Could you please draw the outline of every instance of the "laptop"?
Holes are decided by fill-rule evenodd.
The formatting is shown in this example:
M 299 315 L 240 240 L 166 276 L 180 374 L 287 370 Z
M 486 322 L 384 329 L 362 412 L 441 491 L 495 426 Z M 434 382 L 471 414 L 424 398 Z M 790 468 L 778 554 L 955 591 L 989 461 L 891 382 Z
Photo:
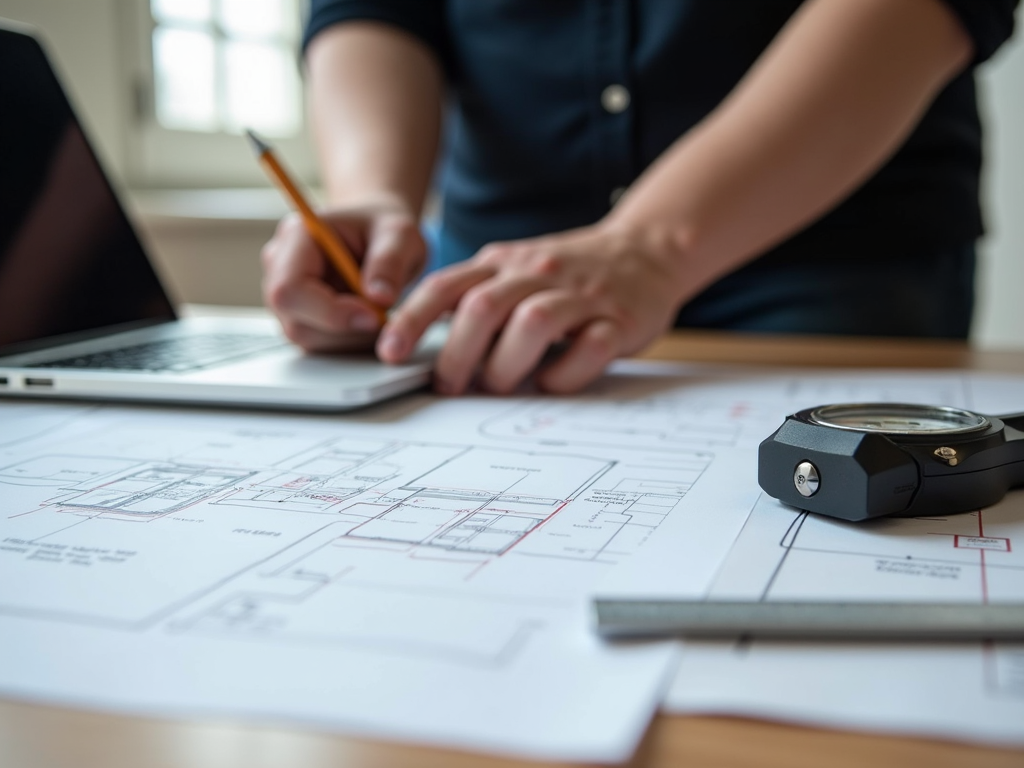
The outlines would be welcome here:
M 408 364 L 387 365 L 370 356 L 310 356 L 287 342 L 273 318 L 182 318 L 162 286 L 145 250 L 87 140 L 36 35 L 22 25 L 0 23 L 0 396 L 195 403 L 311 410 L 342 410 L 362 406 L 426 385 L 439 334 L 432 335 Z

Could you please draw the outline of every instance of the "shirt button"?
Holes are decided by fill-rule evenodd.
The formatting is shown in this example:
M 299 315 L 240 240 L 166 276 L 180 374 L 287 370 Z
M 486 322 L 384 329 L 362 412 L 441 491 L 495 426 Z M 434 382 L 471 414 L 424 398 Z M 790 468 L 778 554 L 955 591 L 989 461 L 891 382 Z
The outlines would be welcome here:
M 610 206 L 614 207 L 622 196 L 626 191 L 627 187 L 615 187 L 611 192 L 609 196 L 609 202 Z
M 630 103 L 630 94 L 627 88 L 619 84 L 613 84 L 606 87 L 601 94 L 601 104 L 606 111 L 612 114 L 618 114 L 626 110 Z

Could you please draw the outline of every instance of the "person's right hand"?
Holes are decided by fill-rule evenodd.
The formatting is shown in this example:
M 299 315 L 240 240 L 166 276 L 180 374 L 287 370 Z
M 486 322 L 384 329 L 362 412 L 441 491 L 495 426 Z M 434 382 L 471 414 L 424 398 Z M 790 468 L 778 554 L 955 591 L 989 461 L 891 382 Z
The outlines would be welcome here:
M 348 351 L 371 348 L 380 326 L 377 313 L 371 305 L 348 288 L 308 233 L 298 215 L 292 213 L 280 222 L 274 235 L 261 251 L 264 274 L 262 287 L 265 303 L 278 317 L 284 333 L 292 342 L 309 351 Z M 399 205 L 377 205 L 360 208 L 333 209 L 318 212 L 324 222 L 336 231 L 361 264 L 362 288 L 367 300 L 380 307 L 388 308 L 394 304 L 407 284 L 417 276 L 425 264 L 426 246 L 419 229 L 417 217 Z

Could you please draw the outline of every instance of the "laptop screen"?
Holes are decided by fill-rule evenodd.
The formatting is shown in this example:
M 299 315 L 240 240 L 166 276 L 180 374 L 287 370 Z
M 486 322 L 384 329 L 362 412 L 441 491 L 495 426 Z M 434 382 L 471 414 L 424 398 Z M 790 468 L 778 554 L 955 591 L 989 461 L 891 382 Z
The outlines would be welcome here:
M 114 326 L 135 325 L 174 319 L 175 313 L 142 247 L 96 159 L 38 42 L 28 35 L 0 28 L 0 313 L 0 354 L 44 344 L 55 337 L 86 336 Z

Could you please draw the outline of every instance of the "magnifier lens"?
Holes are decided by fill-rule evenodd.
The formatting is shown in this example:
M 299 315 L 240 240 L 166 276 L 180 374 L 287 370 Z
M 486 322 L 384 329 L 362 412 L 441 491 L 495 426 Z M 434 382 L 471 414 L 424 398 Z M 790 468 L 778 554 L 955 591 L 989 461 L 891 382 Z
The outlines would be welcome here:
M 854 431 L 893 434 L 943 434 L 969 432 L 989 427 L 989 421 L 985 417 L 971 412 L 953 408 L 893 403 L 867 403 L 863 404 L 845 404 L 825 406 L 811 411 L 810 420 L 819 425 Z

